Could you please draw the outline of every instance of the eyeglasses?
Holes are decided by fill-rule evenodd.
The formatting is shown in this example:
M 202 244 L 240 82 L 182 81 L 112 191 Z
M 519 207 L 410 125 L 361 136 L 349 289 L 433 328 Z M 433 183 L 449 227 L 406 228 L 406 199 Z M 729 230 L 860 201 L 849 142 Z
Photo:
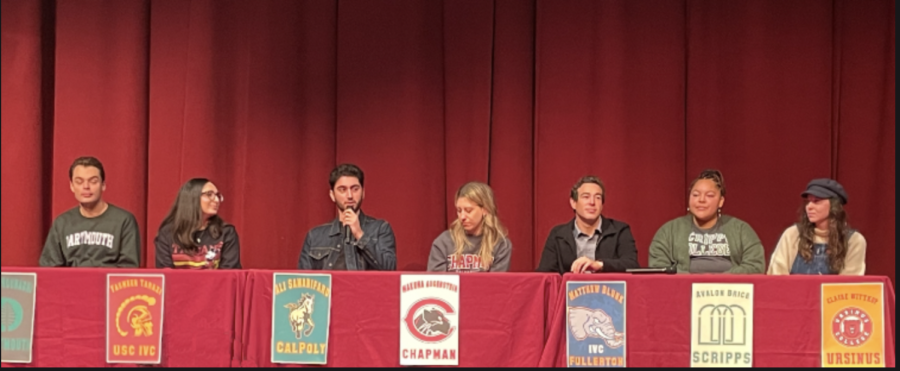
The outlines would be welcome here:
M 206 191 L 208 192 L 203 192 L 201 195 L 207 198 L 208 200 L 213 201 L 223 202 L 224 200 L 224 196 L 220 193 L 219 193 L 212 191 Z

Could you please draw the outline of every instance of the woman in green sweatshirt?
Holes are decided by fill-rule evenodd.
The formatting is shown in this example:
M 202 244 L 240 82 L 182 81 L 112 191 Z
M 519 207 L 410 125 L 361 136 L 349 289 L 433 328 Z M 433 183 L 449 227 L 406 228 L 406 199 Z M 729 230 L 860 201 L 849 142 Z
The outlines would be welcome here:
M 649 249 L 649 262 L 651 267 L 667 267 L 675 265 L 678 273 L 709 273 L 762 274 L 766 271 L 763 246 L 754 230 L 744 221 L 721 213 L 721 209 L 724 204 L 726 191 L 724 178 L 720 171 L 708 169 L 703 171 L 692 183 L 690 189 L 688 215 L 671 220 L 662 226 L 655 235 Z

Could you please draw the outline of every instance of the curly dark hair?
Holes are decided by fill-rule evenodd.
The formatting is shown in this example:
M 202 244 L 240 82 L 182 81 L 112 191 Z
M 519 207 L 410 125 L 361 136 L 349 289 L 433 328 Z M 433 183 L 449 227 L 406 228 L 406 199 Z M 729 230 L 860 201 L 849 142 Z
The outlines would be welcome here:
M 837 274 L 843 270 L 848 248 L 848 240 L 850 228 L 847 220 L 847 216 L 842 204 L 841 200 L 836 197 L 828 198 L 830 202 L 830 208 L 828 218 L 828 237 L 826 253 L 829 259 L 831 272 Z M 806 206 L 809 201 L 804 200 L 799 210 L 799 220 L 796 224 L 800 235 L 798 248 L 800 256 L 807 262 L 811 261 L 813 252 L 812 252 L 815 236 L 815 224 L 810 221 L 806 212 Z

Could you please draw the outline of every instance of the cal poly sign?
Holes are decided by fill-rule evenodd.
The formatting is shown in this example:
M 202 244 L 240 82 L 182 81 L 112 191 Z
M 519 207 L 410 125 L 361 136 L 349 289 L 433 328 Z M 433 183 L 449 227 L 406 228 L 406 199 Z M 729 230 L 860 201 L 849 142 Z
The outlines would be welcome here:
M 327 364 L 331 295 L 331 274 L 296 274 L 274 273 L 273 280 L 271 357 L 273 363 L 316 364 Z

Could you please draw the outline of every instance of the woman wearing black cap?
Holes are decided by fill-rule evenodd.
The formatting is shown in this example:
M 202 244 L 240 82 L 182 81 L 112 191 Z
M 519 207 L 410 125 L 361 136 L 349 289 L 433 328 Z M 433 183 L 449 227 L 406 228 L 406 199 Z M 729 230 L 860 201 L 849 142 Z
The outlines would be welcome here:
M 847 202 L 847 194 L 839 183 L 831 179 L 815 179 L 809 183 L 805 192 L 800 195 L 805 199 L 799 212 L 800 220 L 784 232 L 773 253 L 768 271 L 769 275 L 806 274 L 818 274 L 865 275 L 865 259 L 866 241 L 862 235 L 849 227 L 844 206 Z

